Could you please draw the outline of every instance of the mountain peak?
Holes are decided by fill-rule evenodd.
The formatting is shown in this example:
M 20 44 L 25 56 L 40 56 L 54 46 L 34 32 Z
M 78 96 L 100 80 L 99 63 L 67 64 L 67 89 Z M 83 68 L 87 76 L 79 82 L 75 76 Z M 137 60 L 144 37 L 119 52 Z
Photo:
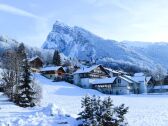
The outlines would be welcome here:
M 68 34 L 70 31 L 71 29 L 72 28 L 67 25 L 59 21 L 56 21 L 53 26 L 52 32 L 55 32 Z
M 58 50 L 66 56 L 68 57 L 75 58 L 82 60 L 90 60 L 88 61 L 94 60 L 98 63 L 104 64 L 103 63 L 110 65 L 123 64 L 125 64 L 123 66 L 132 64 L 133 66 L 137 66 L 142 68 L 146 67 L 147 68 L 151 68 L 157 63 L 150 57 L 155 57 L 152 55 L 144 55 L 143 51 L 138 51 L 127 45 L 127 42 L 120 42 L 122 43 L 112 40 L 106 40 L 82 28 L 77 26 L 71 27 L 65 24 L 58 21 L 56 21 L 53 26 L 52 30 L 49 34 L 47 38 L 42 47 L 44 49 L 56 49 Z

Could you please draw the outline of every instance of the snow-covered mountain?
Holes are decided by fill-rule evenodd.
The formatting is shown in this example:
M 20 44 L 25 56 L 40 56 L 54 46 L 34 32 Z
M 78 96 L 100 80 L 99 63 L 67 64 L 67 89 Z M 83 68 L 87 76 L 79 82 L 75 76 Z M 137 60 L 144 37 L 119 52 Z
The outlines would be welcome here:
M 49 34 L 46 40 L 42 46 L 43 49 L 57 49 L 61 52 L 65 54 L 67 56 L 73 58 L 77 58 L 83 60 L 89 60 L 93 59 L 98 61 L 96 62 L 105 62 L 111 64 L 111 63 L 128 64 L 134 65 L 140 67 L 145 67 L 152 68 L 155 64 L 160 63 L 163 65 L 166 65 L 168 69 L 168 65 L 162 63 L 166 63 L 166 59 L 163 59 L 165 57 L 159 57 L 163 54 L 165 54 L 163 50 L 161 49 L 160 50 L 160 54 L 156 55 L 155 54 L 157 53 L 151 49 L 148 45 L 148 44 L 144 44 L 144 46 L 139 46 L 134 43 L 134 45 L 132 42 L 132 46 L 127 44 L 129 42 L 123 41 L 125 42 L 119 42 L 112 40 L 106 40 L 82 28 L 76 26 L 72 27 L 56 21 L 51 32 Z M 155 48 L 160 48 L 164 47 L 165 46 L 161 44 L 160 46 L 155 46 L 153 45 Z M 162 59 L 165 61 L 162 62 L 157 62 Z M 146 51 L 143 51 L 144 47 Z M 152 45 L 149 44 L 151 47 Z M 168 45 L 167 48 L 168 50 Z
M 20 43 L 16 41 L 17 40 L 11 39 L 9 37 L 2 35 L 0 37 L 0 59 L 2 55 L 6 49 L 10 49 L 18 45 Z
M 2 50 L 10 48 L 19 44 L 19 42 L 15 41 L 17 40 L 11 39 L 9 37 L 2 35 L 0 37 L 0 50 Z
M 168 68 L 168 43 L 162 42 L 141 42 L 133 41 L 135 42 L 127 41 L 122 41 L 124 42 L 120 42 L 123 44 L 132 50 L 133 50 L 141 54 L 142 55 L 143 55 L 156 62 L 157 63 L 158 63 L 167 68 Z

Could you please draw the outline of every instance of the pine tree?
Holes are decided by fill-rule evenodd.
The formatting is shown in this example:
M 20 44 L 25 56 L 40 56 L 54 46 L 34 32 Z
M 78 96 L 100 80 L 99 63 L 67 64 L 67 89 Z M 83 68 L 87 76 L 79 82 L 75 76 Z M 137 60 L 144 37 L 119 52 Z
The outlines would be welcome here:
M 124 122 L 124 119 L 125 119 L 124 116 L 128 111 L 128 107 L 124 107 L 126 106 L 123 104 L 121 104 L 121 105 L 115 108 L 115 110 L 118 120 L 116 121 L 119 126 L 120 123 L 124 124 L 125 123 L 126 126 L 127 123 Z
M 113 107 L 112 109 L 113 106 L 112 101 L 110 97 L 106 98 L 108 99 L 104 99 L 103 104 L 103 110 L 102 114 L 103 112 L 102 116 L 103 126 L 111 126 L 115 125 L 113 119 Z
M 54 51 L 53 60 L 53 64 L 57 66 L 60 66 L 61 64 L 61 59 L 60 54 L 58 50 L 56 50 Z
M 21 74 L 20 82 L 18 88 L 18 105 L 22 107 L 31 107 L 35 106 L 34 102 L 33 104 L 34 98 L 35 93 L 32 87 L 31 79 L 30 66 L 28 65 L 28 61 L 26 58 L 24 61 L 24 65 L 22 66 L 22 70 L 23 70 Z
M 95 109 L 95 115 L 97 122 L 97 126 L 103 126 L 103 118 L 102 117 L 104 109 L 103 103 L 101 99 L 99 98 L 101 97 L 97 97 L 95 107 L 94 105 Z
M 80 114 L 79 112 L 80 117 L 78 119 L 83 121 L 82 126 L 125 126 L 128 124 L 125 121 L 124 115 L 127 113 L 128 109 L 128 107 L 125 108 L 123 104 L 118 107 L 115 107 L 112 102 L 112 99 L 110 97 L 106 98 L 103 100 L 100 99 L 100 97 L 92 96 L 94 97 L 85 96 L 82 100 L 82 106 L 83 110 Z
M 15 64 L 18 64 L 14 66 L 14 68 L 16 72 L 15 79 L 16 77 L 15 91 L 13 95 L 14 99 L 13 100 L 17 105 L 18 103 L 18 93 L 19 95 L 18 91 L 19 89 L 18 88 L 20 81 L 20 77 L 22 76 L 20 76 L 22 71 L 22 67 L 24 62 L 22 61 L 25 59 L 26 55 L 25 51 L 25 47 L 23 43 L 20 43 L 18 47 L 16 48 L 15 49 L 16 55 L 16 59 L 17 59 Z
M 91 98 L 90 97 L 86 95 L 83 99 L 82 97 L 81 105 L 83 106 L 81 106 L 84 110 L 80 113 L 79 114 L 79 118 L 77 119 L 82 119 L 83 123 L 83 126 L 90 126 L 90 120 L 93 114 L 92 111 Z
M 20 52 L 20 63 L 18 64 L 22 65 L 20 67 L 20 72 L 19 83 L 17 87 L 17 96 L 15 101 L 16 103 L 17 104 L 22 107 L 31 107 L 35 106 L 34 102 L 33 102 L 35 98 L 34 97 L 35 93 L 33 89 L 32 81 L 31 77 L 30 66 L 29 67 L 27 56 L 25 50 L 24 44 L 21 44 L 19 49 L 18 47 L 18 52 Z
M 91 125 L 94 126 L 98 126 L 97 117 L 97 111 L 99 108 L 97 101 L 97 98 L 94 94 L 93 97 L 91 99 L 91 106 L 92 104 L 91 112 L 92 112 L 90 120 L 91 120 Z

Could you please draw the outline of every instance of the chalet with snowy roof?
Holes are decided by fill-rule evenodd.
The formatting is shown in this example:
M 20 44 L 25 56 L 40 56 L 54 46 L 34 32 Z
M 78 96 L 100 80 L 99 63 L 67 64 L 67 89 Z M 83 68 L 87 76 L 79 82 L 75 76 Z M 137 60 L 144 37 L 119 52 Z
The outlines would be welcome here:
M 41 68 L 40 71 L 41 74 L 50 79 L 54 79 L 58 77 L 62 77 L 65 73 L 65 71 L 62 66 L 49 66 L 47 67 Z
M 37 69 L 42 67 L 43 66 L 43 62 L 41 58 L 38 56 L 34 56 L 36 57 L 31 57 L 33 58 L 29 59 L 29 63 L 32 69 L 33 68 L 37 68 Z
M 111 77 L 115 77 L 120 75 L 120 73 L 115 70 L 114 70 L 110 68 L 105 68 L 105 69 L 107 72 Z
M 107 72 L 102 65 L 93 65 L 95 66 L 87 67 L 83 67 L 79 69 L 75 72 L 73 74 L 73 78 L 74 84 L 83 86 L 84 87 L 89 88 L 90 86 L 90 84 L 89 79 L 98 78 L 106 78 L 111 76 L 107 73 Z
M 89 80 L 92 87 L 92 88 L 97 90 L 103 93 L 108 94 L 116 94 L 120 95 L 129 94 L 137 93 L 137 87 L 136 83 L 133 83 L 135 82 L 121 76 L 117 76 L 117 77 L 106 78 L 96 79 L 91 79 Z
M 147 85 L 152 85 L 153 81 L 152 77 L 148 76 L 147 75 L 146 77 L 144 73 L 135 73 L 134 76 L 129 76 L 125 75 L 124 77 L 126 77 L 126 78 L 131 80 L 137 83 L 138 85 L 138 93 L 141 93 L 139 94 L 143 93 L 147 93 L 148 91 L 147 87 L 149 86 Z
M 113 77 L 125 75 L 127 75 L 129 74 L 125 72 L 120 70 L 114 70 L 110 68 L 105 68 L 105 69 L 110 76 Z

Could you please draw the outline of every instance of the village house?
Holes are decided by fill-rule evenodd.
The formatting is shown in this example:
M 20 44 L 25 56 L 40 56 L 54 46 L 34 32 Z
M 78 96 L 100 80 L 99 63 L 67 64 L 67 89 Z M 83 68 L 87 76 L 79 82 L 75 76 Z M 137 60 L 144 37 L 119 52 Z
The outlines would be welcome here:
M 29 64 L 31 68 L 32 72 L 39 72 L 39 68 L 43 67 L 43 62 L 41 58 L 38 56 L 34 56 L 36 57 L 31 57 L 33 58 L 29 59 Z
M 143 73 L 135 73 L 134 76 L 130 76 L 124 75 L 125 78 L 132 80 L 138 84 L 138 93 L 140 94 L 149 92 L 148 91 L 148 86 L 152 85 L 153 81 L 152 77 L 148 76 L 144 76 L 146 75 Z
M 92 87 L 92 88 L 97 90 L 103 93 L 108 94 L 115 94 L 119 95 L 130 94 L 136 94 L 137 92 L 137 83 L 136 83 L 133 81 L 128 79 L 121 76 L 117 76 L 117 77 L 106 78 L 96 79 L 91 79 L 89 80 Z
M 95 66 L 87 67 L 83 67 L 79 69 L 75 72 L 73 74 L 73 80 L 74 84 L 75 84 L 79 86 L 85 87 L 86 88 L 90 88 L 90 84 L 89 80 L 95 78 L 106 78 L 110 77 L 110 76 L 106 71 L 103 66 L 99 65 L 93 65 Z
M 50 79 L 54 79 L 53 80 L 57 78 L 62 78 L 65 73 L 66 73 L 62 66 L 47 66 L 49 67 L 45 67 L 40 69 L 40 73 L 44 76 Z
M 153 81 L 152 82 L 152 77 L 148 77 L 143 73 L 135 73 L 134 76 L 130 76 L 121 72 L 113 70 L 108 68 L 104 68 L 103 66 L 99 65 L 93 65 L 95 66 L 87 67 L 83 67 L 77 70 L 73 75 L 73 83 L 79 86 L 86 88 L 92 88 L 98 90 L 103 93 L 110 94 L 138 94 L 147 93 L 147 87 L 148 85 L 152 85 Z

